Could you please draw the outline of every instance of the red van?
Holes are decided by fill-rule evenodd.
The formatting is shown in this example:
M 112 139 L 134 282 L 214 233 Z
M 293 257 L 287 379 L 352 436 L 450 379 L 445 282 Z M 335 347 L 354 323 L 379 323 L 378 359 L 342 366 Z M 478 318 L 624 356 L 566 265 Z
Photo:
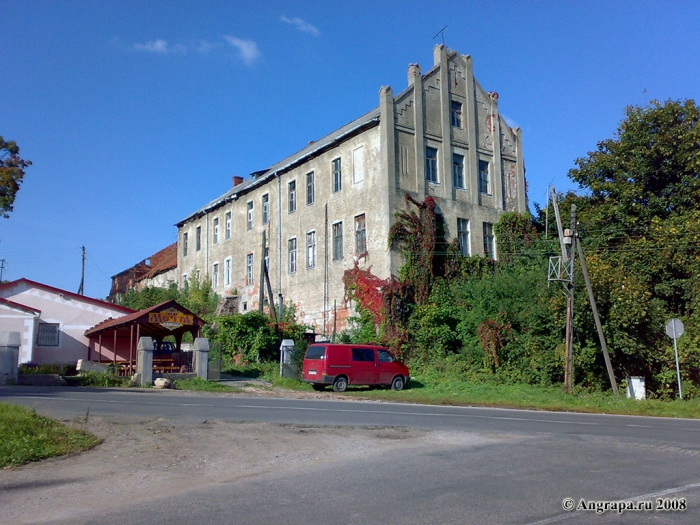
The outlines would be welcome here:
M 375 345 L 363 345 L 320 343 L 313 343 L 307 350 L 303 363 L 303 380 L 312 384 L 314 390 L 322 390 L 331 384 L 335 392 L 344 392 L 349 385 L 386 385 L 397 391 L 403 389 L 410 379 L 409 370 L 405 364 L 397 360 L 393 354 L 386 349 Z

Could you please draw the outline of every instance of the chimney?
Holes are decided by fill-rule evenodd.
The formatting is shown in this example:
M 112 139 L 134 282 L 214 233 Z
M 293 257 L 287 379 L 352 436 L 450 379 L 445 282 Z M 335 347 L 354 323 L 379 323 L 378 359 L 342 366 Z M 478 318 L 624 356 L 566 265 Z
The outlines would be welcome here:
M 243 182 L 243 177 L 237 176 L 233 176 L 232 179 L 233 183 L 233 187 L 235 187 L 239 185 Z
M 421 68 L 419 64 L 410 64 L 408 70 L 408 85 L 410 86 L 414 84 L 416 77 L 421 77 Z

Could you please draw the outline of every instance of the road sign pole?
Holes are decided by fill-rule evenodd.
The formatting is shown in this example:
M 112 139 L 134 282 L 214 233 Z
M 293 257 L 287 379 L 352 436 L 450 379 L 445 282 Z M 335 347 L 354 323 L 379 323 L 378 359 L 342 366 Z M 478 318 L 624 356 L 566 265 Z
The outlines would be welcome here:
M 676 327 L 675 323 L 671 323 L 673 324 L 673 333 L 674 349 L 676 365 L 679 393 L 679 397 L 682 402 L 681 378 L 679 366 L 679 362 L 677 346 Z

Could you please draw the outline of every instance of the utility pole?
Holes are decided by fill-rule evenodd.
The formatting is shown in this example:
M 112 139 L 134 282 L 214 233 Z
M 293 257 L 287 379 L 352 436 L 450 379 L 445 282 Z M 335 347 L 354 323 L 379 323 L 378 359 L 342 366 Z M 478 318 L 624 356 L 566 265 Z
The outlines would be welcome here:
M 275 321 L 277 327 L 278 325 L 278 321 L 274 299 L 272 292 L 266 260 L 267 242 L 266 231 L 263 229 L 262 236 L 262 253 L 261 268 L 259 288 L 259 313 L 263 313 L 265 290 L 267 290 L 268 300 L 269 307 L 270 307 L 271 316 Z
M 0 282 L 4 281 L 3 280 L 3 276 L 4 270 L 6 267 L 6 262 L 7 262 L 5 258 L 1 258 L 3 259 L 0 259 Z
M 80 285 L 78 291 L 78 295 L 84 295 L 84 283 L 85 269 L 86 251 L 85 246 L 81 246 L 82 254 L 82 263 L 81 280 Z
M 266 237 L 266 232 L 264 229 L 262 232 L 260 273 L 259 288 L 259 313 L 263 313 L 264 300 L 265 288 L 265 274 L 266 270 L 265 259 L 265 254 L 267 246 Z
M 618 389 L 610 359 L 604 334 L 603 335 L 602 327 L 597 308 L 588 271 L 580 240 L 577 237 L 575 241 L 582 271 L 594 317 L 596 327 L 601 345 L 604 358 L 612 389 L 615 395 L 619 395 Z
M 569 259 L 572 270 L 569 274 L 569 279 L 567 285 L 568 297 L 567 297 L 566 342 L 566 355 L 565 382 L 567 391 L 571 392 L 573 384 L 573 327 L 574 305 L 574 269 L 575 252 L 577 212 L 575 204 L 571 204 L 570 231 L 565 232 L 565 242 L 568 246 Z

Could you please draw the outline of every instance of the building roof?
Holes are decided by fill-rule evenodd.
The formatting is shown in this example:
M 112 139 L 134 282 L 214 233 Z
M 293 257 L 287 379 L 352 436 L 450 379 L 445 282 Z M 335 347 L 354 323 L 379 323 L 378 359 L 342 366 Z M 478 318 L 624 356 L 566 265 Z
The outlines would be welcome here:
M 5 299 L 0 297 L 0 305 L 4 305 L 14 309 L 22 310 L 35 315 L 41 315 L 41 310 L 12 301 Z
M 23 278 L 0 285 L 0 295 L 2 295 L 3 291 L 8 290 L 20 284 L 24 284 L 31 288 L 38 288 L 54 294 L 60 294 L 67 297 L 97 306 L 123 312 L 128 314 L 134 312 L 133 309 L 117 305 L 116 304 L 67 291 L 24 278 Z
M 187 331 L 182 329 L 170 330 L 156 323 L 149 321 L 149 314 L 161 311 L 167 309 L 175 309 L 185 314 L 192 315 L 193 319 L 192 326 L 201 327 L 207 323 L 196 315 L 185 308 L 174 300 L 169 300 L 137 312 L 132 310 L 133 313 L 117 318 L 110 318 L 86 330 L 85 336 L 94 336 L 104 331 L 109 329 L 113 330 L 125 327 L 131 324 L 149 325 L 147 329 L 142 330 L 141 335 L 145 336 L 162 335 L 170 335 L 182 331 Z
M 172 244 L 154 254 L 147 259 L 150 263 L 150 270 L 143 275 L 136 278 L 136 281 L 139 281 L 152 278 L 160 274 L 177 267 L 177 242 Z
M 277 163 L 268 169 L 257 172 L 252 176 L 175 224 L 178 227 L 190 220 L 198 217 L 226 203 L 237 199 L 238 195 L 246 192 L 266 182 L 277 174 L 282 173 L 291 169 L 311 158 L 320 154 L 336 144 L 345 140 L 367 128 L 375 126 L 379 123 L 380 113 L 379 107 L 374 109 L 333 132 L 316 141 L 311 143 L 301 150 Z

